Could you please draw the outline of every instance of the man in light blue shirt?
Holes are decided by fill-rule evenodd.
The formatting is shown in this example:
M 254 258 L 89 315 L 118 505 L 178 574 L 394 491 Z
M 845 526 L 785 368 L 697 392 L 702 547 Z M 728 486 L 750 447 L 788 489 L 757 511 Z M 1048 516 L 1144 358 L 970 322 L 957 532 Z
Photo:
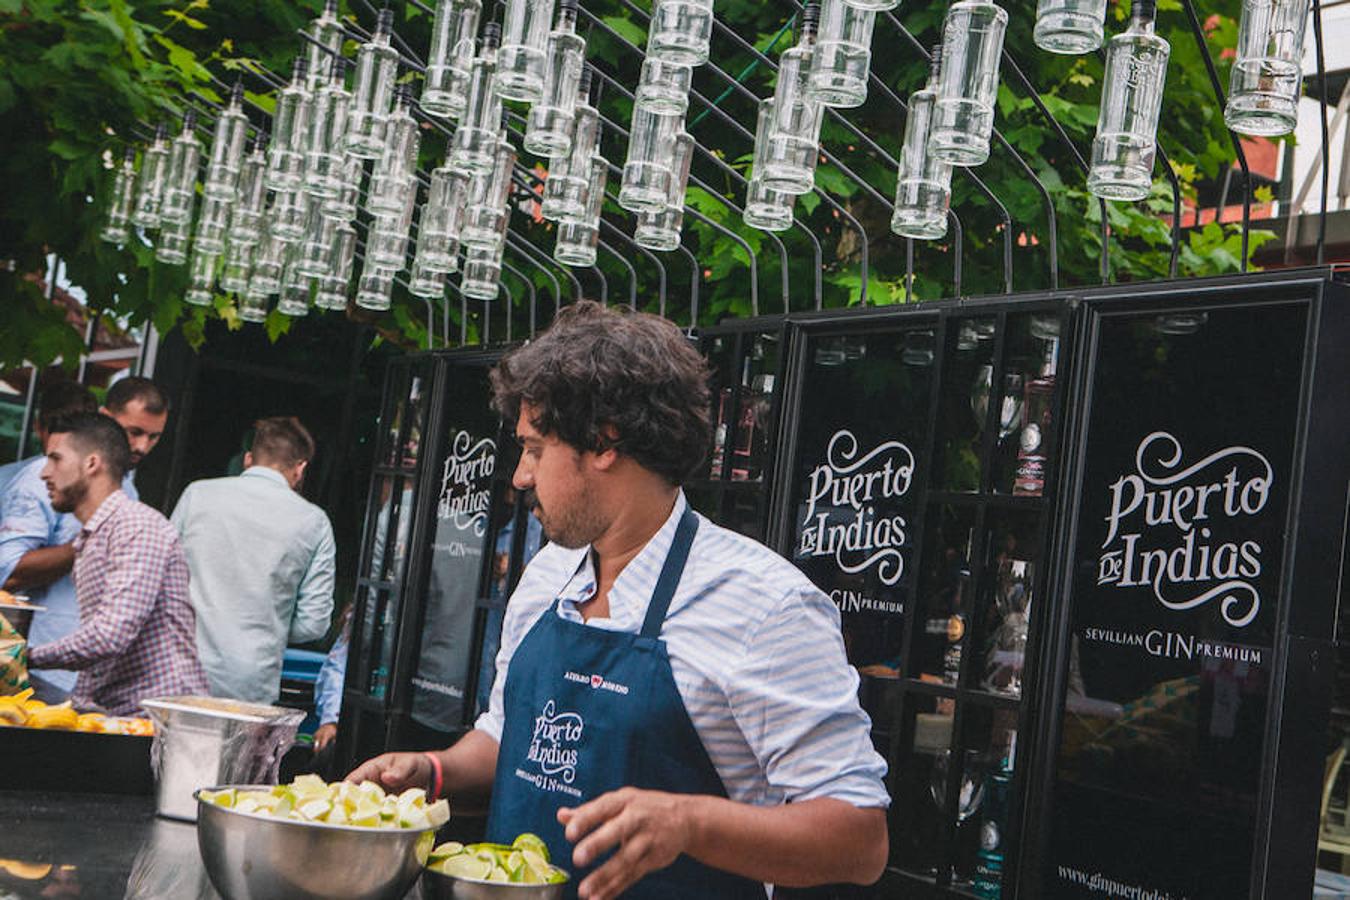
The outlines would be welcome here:
M 326 634 L 332 616 L 336 542 L 326 513 L 297 493 L 314 450 L 314 441 L 300 422 L 290 416 L 259 420 L 242 475 L 193 482 L 182 494 L 172 516 L 186 551 L 191 572 L 190 595 L 197 619 L 197 644 L 213 695 L 258 703 L 274 703 L 279 696 L 283 656 L 287 644 L 317 640 Z
M 39 476 L 46 459 L 41 456 L 22 462 L 17 474 L 0 495 L 0 585 L 12 592 L 27 594 L 31 602 L 45 608 L 35 615 L 27 635 L 32 646 L 58 641 L 77 630 L 80 621 L 72 570 L 75 556 L 73 542 L 82 527 L 73 514 L 54 512 L 46 486 Z M 168 399 L 149 379 L 128 376 L 110 387 L 102 412 L 121 424 L 131 447 L 132 467 L 123 479 L 122 490 L 132 499 L 139 499 L 134 483 L 134 468 L 158 443 L 168 416 Z M 64 414 L 96 411 L 92 396 L 81 386 L 54 386 L 44 391 L 38 431 L 45 444 L 46 435 Z M 39 698 L 51 703 L 63 700 L 75 686 L 76 673 L 64 670 L 35 670 L 31 675 Z

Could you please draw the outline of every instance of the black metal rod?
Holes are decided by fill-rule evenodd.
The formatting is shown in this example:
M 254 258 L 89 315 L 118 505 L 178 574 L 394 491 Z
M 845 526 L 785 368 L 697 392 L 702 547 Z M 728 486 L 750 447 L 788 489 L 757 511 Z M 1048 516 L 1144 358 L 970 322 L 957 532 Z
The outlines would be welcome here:
M 697 325 L 697 317 L 699 297 L 699 285 L 702 271 L 697 258 L 684 244 L 682 240 L 676 248 L 688 258 L 691 267 L 690 286 L 690 328 L 691 332 Z
M 1173 211 L 1171 233 L 1171 250 L 1169 264 L 1169 278 L 1176 278 L 1178 273 L 1179 257 L 1179 247 L 1181 239 L 1181 191 L 1178 178 L 1160 141 L 1156 141 L 1155 144 L 1158 157 L 1171 189 Z
M 905 300 L 906 304 L 911 303 L 913 294 L 912 287 L 914 268 L 914 244 L 913 239 L 905 238 L 906 258 Z
M 1329 135 L 1327 119 L 1328 97 L 1321 10 L 1321 0 L 1313 0 L 1312 9 L 1316 64 L 1320 90 L 1319 116 L 1322 164 L 1321 203 L 1319 215 L 1316 249 L 1316 262 L 1319 266 L 1324 264 L 1327 221 L 1327 210 L 1329 198 Z
M 949 209 L 949 217 L 953 226 L 954 271 L 953 269 L 954 292 L 957 297 L 961 296 L 962 277 L 963 273 L 962 267 L 963 247 L 963 229 L 959 218 Z
M 1250 230 L 1252 182 L 1250 169 L 1239 138 L 1231 129 L 1226 129 L 1244 179 L 1240 270 L 1245 273 L 1248 268 L 1248 253 Z M 1192 34 L 1204 62 L 1220 111 L 1226 108 L 1226 97 L 1213 59 L 1207 45 L 1205 34 L 1192 0 L 1181 0 L 1186 11 Z
M 505 246 L 538 270 L 552 283 L 555 314 L 560 310 L 561 286 L 557 279 L 550 270 L 529 254 L 515 245 L 510 235 L 508 235 Z M 532 337 L 537 331 L 537 309 L 532 307 L 530 311 L 530 333 Z
M 602 306 L 608 306 L 608 295 L 609 293 L 607 281 L 603 272 L 599 267 L 594 265 L 586 268 L 590 271 L 593 272 L 599 280 L 600 288 L 600 302 Z
M 1002 58 L 1005 65 L 1019 83 L 1023 90 L 1055 132 L 1085 176 L 1091 171 L 1089 165 L 1074 142 L 1044 103 L 1038 91 L 1018 65 L 1010 52 L 1005 47 L 1002 51 Z M 1096 198 L 1099 204 L 1101 249 L 1099 267 L 1102 284 L 1108 283 L 1110 278 L 1110 236 L 1107 204 L 1104 198 Z
M 561 287 L 557 279 L 552 277 L 549 267 L 559 269 L 573 286 L 573 299 L 581 299 L 583 293 L 579 279 L 567 268 L 560 265 L 526 238 L 520 235 L 516 235 L 513 240 L 511 233 L 508 233 L 508 244 L 521 254 L 532 257 L 542 263 L 540 267 L 553 281 L 556 289 Z M 554 313 L 555 317 L 561 309 L 562 293 L 559 288 L 555 294 L 555 304 Z
M 503 269 L 512 273 L 526 285 L 529 301 L 530 317 L 533 322 L 537 305 L 537 290 L 531 279 L 518 269 L 503 260 L 502 265 Z M 510 305 L 507 310 L 505 342 L 510 343 L 513 335 L 512 326 L 512 314 L 514 306 Z
M 663 318 L 666 304 L 667 278 L 667 270 L 662 260 L 648 249 L 637 242 L 634 237 L 629 235 L 602 216 L 600 222 L 603 227 L 607 228 L 627 244 L 652 261 L 657 268 L 658 276 L 658 307 Z M 607 189 L 606 194 L 607 198 L 618 199 Z
M 638 281 L 636 269 L 629 260 L 601 238 L 597 243 L 600 249 L 605 250 L 618 260 L 627 270 L 629 274 L 629 309 L 636 311 L 637 305 L 637 289 Z

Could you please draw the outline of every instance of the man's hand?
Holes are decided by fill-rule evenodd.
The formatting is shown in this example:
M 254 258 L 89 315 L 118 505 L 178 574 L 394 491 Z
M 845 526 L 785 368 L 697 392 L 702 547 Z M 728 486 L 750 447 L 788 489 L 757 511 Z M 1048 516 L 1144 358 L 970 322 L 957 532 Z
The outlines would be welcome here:
M 689 812 L 687 795 L 624 788 L 603 795 L 579 807 L 559 809 L 558 822 L 564 825 L 566 838 L 575 845 L 572 862 L 580 868 L 590 865 L 608 850 L 618 848 L 611 858 L 581 882 L 579 892 L 580 900 L 609 900 L 618 896 L 647 874 L 667 867 L 689 848 L 692 839 L 693 819 Z
M 346 781 L 356 783 L 374 781 L 388 792 L 400 792 L 413 786 L 430 790 L 433 773 L 431 762 L 423 753 L 400 752 L 383 754 L 366 762 L 346 776 Z
M 337 732 L 337 727 L 336 723 L 326 723 L 319 726 L 313 737 L 313 745 L 316 752 L 321 751 L 329 745 L 335 739 Z

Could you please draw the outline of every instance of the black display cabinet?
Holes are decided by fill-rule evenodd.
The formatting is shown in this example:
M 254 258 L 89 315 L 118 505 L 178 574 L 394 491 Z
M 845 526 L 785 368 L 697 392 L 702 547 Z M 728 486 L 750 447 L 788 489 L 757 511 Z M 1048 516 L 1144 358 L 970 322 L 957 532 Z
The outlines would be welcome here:
M 796 564 L 834 600 L 876 749 L 889 761 L 891 856 L 878 885 L 781 892 L 815 898 L 1091 898 L 1114 895 L 1196 900 L 1283 900 L 1311 896 L 1338 650 L 1337 622 L 1350 503 L 1350 290 L 1321 270 L 821 313 L 730 323 L 697 336 L 712 368 L 715 433 L 707 462 L 686 489 L 693 505 L 718 523 L 763 540 Z M 390 370 L 384 409 L 387 428 L 373 485 L 340 744 L 351 759 L 387 749 L 445 745 L 470 726 L 492 677 L 490 662 L 506 598 L 540 538 L 509 485 L 515 447 L 488 405 L 487 373 L 498 353 L 468 351 L 412 356 Z

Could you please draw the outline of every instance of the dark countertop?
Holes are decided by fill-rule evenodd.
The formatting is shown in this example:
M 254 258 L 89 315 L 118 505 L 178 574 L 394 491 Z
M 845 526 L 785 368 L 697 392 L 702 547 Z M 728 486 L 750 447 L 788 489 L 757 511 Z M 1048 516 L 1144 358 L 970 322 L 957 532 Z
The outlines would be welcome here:
M 155 817 L 153 796 L 0 790 L 0 900 L 39 898 L 108 898 L 132 900 L 221 900 L 208 880 L 197 846 L 196 825 Z M 407 900 L 420 900 L 421 892 L 415 885 Z

